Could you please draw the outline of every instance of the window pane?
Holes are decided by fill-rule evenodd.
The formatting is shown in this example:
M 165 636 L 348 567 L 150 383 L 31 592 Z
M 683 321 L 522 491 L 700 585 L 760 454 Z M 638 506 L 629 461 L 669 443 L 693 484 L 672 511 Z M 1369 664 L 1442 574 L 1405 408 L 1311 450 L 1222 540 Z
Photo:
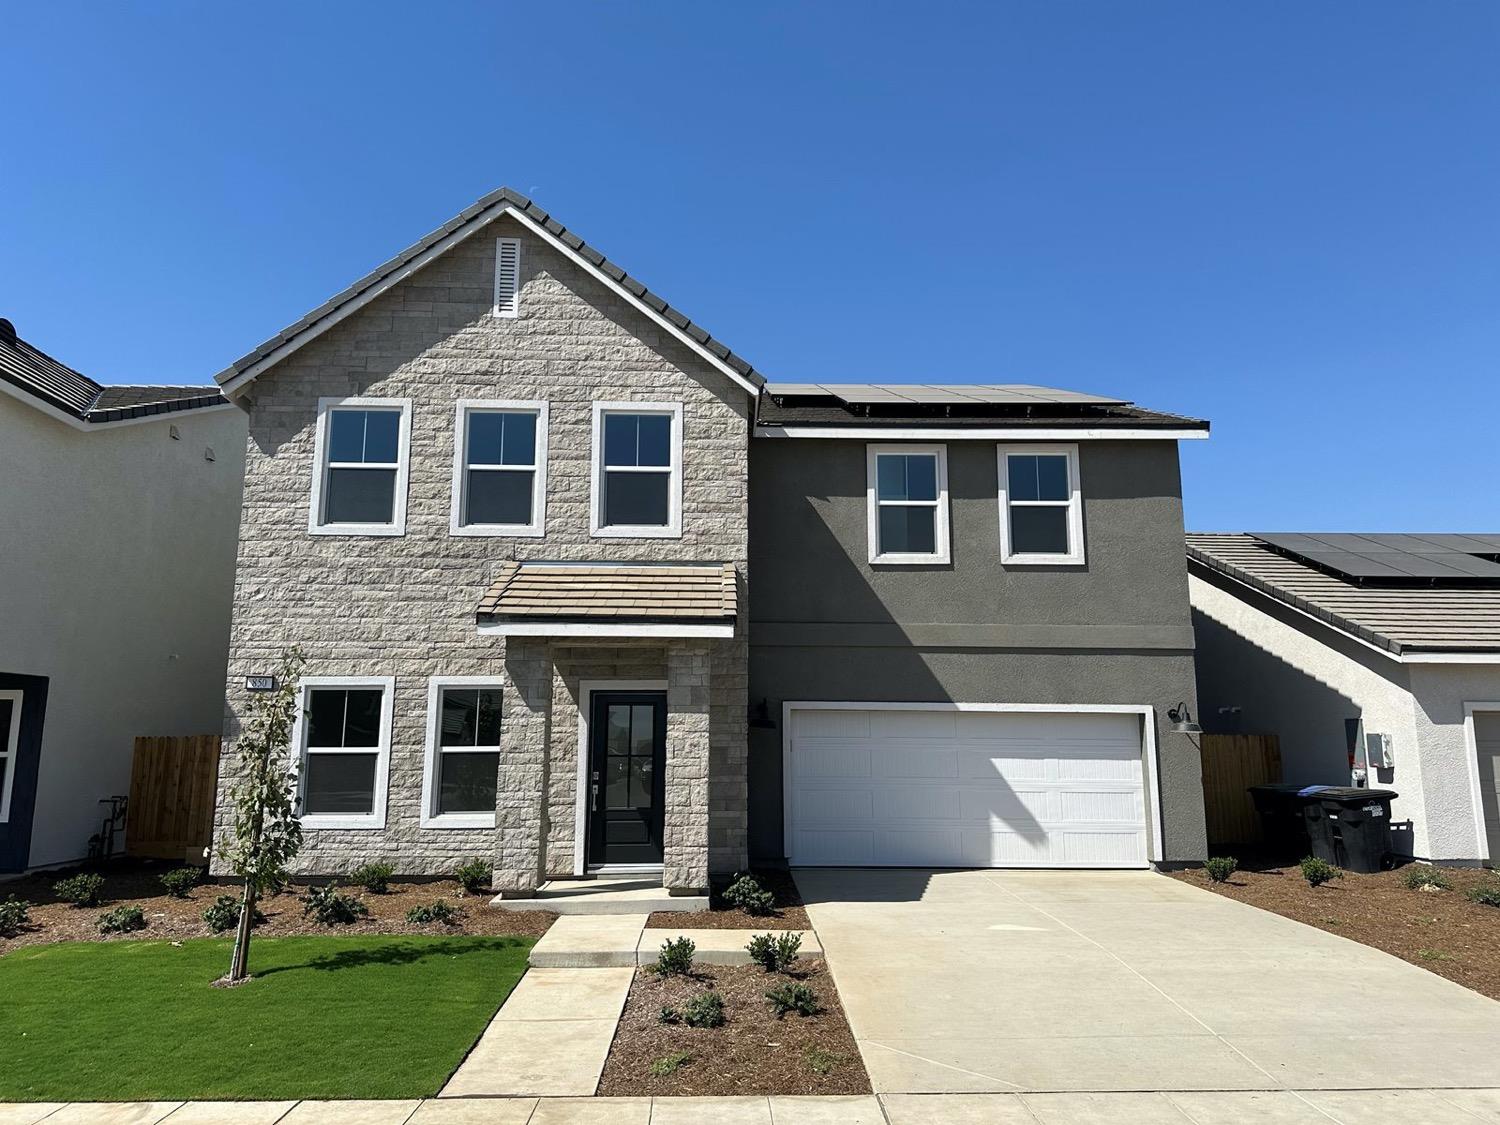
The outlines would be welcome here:
M 309 691 L 308 708 L 308 731 L 307 746 L 312 747 L 342 746 L 344 713 L 347 693 L 342 689 L 313 689 Z
M 638 459 L 635 464 L 646 466 L 660 466 L 665 467 L 670 465 L 670 434 L 671 420 L 670 416 L 661 414 L 639 415 Z
M 529 525 L 532 521 L 532 499 L 534 473 L 529 471 L 499 470 L 469 470 L 465 503 L 465 525 Z
M 608 526 L 632 525 L 637 526 L 666 526 L 669 522 L 669 474 L 664 472 L 626 473 L 607 473 L 605 475 L 604 524 Z
M 400 412 L 393 410 L 373 410 L 366 413 L 366 423 L 363 461 L 369 463 L 395 464 L 398 458 Z
M 486 746 L 500 746 L 501 710 L 502 692 L 498 689 L 484 689 L 479 692 L 478 712 L 477 745 Z
M 879 509 L 878 541 L 880 554 L 897 553 L 931 554 L 935 552 L 935 509 L 931 507 L 884 506 Z
M 1067 500 L 1070 494 L 1068 479 L 1068 459 L 1066 455 L 1045 455 L 1037 457 L 1037 483 L 1038 499 L 1047 500 Z
M 645 755 L 649 757 L 653 752 L 655 708 L 650 705 L 633 705 L 632 710 L 631 741 L 631 752 L 635 755 Z
M 652 807 L 652 794 L 654 771 L 654 763 L 650 757 L 632 759 L 629 790 L 629 802 L 632 808 L 645 809 Z
M 440 745 L 445 747 L 452 746 L 476 746 L 478 700 L 479 692 L 475 690 L 449 688 L 443 690 L 440 729 Z
M 604 465 L 637 465 L 638 416 L 606 412 L 603 419 L 604 443 Z
M 532 466 L 535 462 L 536 416 L 528 413 L 512 413 L 504 415 L 504 439 L 501 464 Z
M 469 431 L 467 452 L 469 464 L 500 464 L 529 466 L 535 463 L 536 415 L 528 413 L 502 413 L 483 411 L 473 411 L 468 414 Z
M 382 693 L 381 689 L 356 689 L 348 691 L 343 747 L 373 747 L 379 745 L 380 720 Z
M 374 811 L 374 787 L 377 756 L 373 754 L 308 754 L 303 782 L 304 813 L 369 814 Z
M 332 410 L 328 418 L 328 459 L 333 462 L 363 462 L 364 456 L 365 421 L 368 412 L 357 410 Z
M 1037 457 L 1031 455 L 1007 457 L 1008 495 L 1010 500 L 1038 500 Z
M 610 756 L 606 762 L 606 784 L 605 803 L 607 808 L 619 809 L 632 807 L 629 802 L 629 774 L 630 758 Z
M 1069 512 L 1065 506 L 1051 507 L 1012 507 L 1010 511 L 1011 541 L 1012 552 L 1018 554 L 1067 554 L 1069 549 L 1067 521 Z
M 607 707 L 606 730 L 606 750 L 609 755 L 627 755 L 629 751 L 629 741 L 630 709 L 628 705 L 612 704 Z
M 883 500 L 933 500 L 937 499 L 936 458 L 931 455 L 893 455 L 883 454 L 877 457 L 877 497 Z
M 396 469 L 342 469 L 336 468 L 329 470 L 323 517 L 324 524 L 389 524 L 393 522 Z
M 495 809 L 499 754 L 494 753 L 454 753 L 442 755 L 438 807 L 439 814 L 470 812 L 494 813 Z

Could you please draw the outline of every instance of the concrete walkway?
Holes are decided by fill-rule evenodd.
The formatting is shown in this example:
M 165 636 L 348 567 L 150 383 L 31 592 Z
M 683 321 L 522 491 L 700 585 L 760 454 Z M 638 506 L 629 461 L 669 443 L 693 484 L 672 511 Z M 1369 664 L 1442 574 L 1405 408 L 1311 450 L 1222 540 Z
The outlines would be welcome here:
M 769 927 L 763 930 L 676 928 L 645 928 L 648 915 L 561 916 L 531 950 L 528 959 L 532 967 L 570 968 L 653 965 L 663 942 L 685 935 L 695 943 L 695 960 L 701 964 L 742 965 L 751 963 L 745 946 L 756 933 L 801 933 L 800 956 L 811 959 L 822 957 L 822 948 L 813 930 L 791 931 Z
M 877 1094 L 1060 1091 L 1193 1091 L 1500 1087 L 1500 1003 L 1368 947 L 1152 873 L 801 870 L 795 874 Z

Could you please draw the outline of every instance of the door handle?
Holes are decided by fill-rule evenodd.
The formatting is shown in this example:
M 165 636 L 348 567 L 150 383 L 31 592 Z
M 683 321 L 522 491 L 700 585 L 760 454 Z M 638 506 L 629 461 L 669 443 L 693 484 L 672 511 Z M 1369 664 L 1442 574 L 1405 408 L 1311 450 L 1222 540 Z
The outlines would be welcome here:
M 599 787 L 597 783 L 591 784 L 591 795 L 590 812 L 597 812 L 597 800 Z

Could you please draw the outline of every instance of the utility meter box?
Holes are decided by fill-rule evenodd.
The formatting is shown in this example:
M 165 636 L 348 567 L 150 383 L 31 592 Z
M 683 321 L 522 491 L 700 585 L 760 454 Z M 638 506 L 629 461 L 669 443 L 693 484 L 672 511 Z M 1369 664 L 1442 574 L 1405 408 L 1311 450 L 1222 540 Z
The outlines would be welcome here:
M 1388 734 L 1380 733 L 1366 733 L 1366 754 L 1369 765 L 1376 768 L 1389 769 L 1394 768 L 1394 761 L 1391 738 Z

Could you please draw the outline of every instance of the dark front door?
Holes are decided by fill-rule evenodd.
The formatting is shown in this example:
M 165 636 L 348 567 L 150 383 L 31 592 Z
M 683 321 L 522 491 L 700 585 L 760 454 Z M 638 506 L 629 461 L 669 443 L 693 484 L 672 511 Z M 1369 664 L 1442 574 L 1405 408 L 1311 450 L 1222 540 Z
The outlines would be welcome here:
M 660 864 L 663 859 L 663 801 L 665 762 L 666 698 L 663 692 L 594 692 L 591 703 L 590 732 L 588 862 L 592 865 L 627 865 Z
M 47 677 L 0 674 L 0 872 L 23 871 L 28 865 L 48 682 Z

